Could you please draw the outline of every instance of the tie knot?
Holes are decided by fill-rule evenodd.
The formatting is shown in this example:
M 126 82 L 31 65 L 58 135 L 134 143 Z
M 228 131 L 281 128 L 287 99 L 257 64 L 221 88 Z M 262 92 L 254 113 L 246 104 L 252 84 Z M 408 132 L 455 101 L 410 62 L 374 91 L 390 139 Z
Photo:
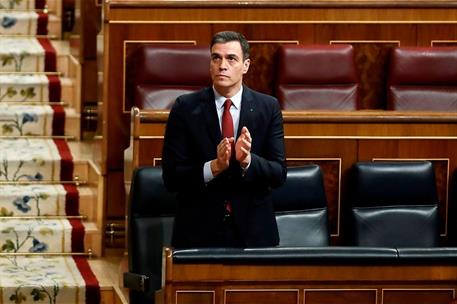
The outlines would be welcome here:
M 229 110 L 232 104 L 232 101 L 230 99 L 226 99 L 224 105 L 224 110 L 227 110 L 225 111 Z

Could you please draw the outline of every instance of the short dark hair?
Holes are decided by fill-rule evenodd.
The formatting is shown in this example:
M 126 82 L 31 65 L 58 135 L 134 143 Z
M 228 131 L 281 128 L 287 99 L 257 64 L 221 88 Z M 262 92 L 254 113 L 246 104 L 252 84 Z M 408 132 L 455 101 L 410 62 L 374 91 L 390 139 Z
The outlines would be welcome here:
M 244 36 L 240 33 L 232 31 L 223 31 L 215 34 L 212 39 L 210 49 L 212 48 L 214 44 L 221 43 L 225 43 L 233 41 L 237 41 L 240 43 L 243 54 L 243 60 L 245 60 L 249 58 L 250 47 L 248 42 Z

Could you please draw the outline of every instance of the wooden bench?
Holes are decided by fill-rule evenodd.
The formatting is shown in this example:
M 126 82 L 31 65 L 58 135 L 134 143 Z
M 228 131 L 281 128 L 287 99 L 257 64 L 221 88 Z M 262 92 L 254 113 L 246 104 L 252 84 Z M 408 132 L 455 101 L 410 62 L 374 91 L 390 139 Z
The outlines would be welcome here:
M 456 248 L 423 249 L 405 249 L 405 251 L 388 248 L 333 247 L 252 249 L 204 250 L 173 250 L 167 247 L 164 252 L 165 262 L 163 282 L 163 289 L 156 293 L 156 303 L 197 304 L 221 304 L 248 303 L 295 304 L 299 303 L 314 304 L 320 303 L 347 304 L 361 303 L 368 304 L 396 304 L 400 303 L 449 304 L 455 296 L 457 281 Z

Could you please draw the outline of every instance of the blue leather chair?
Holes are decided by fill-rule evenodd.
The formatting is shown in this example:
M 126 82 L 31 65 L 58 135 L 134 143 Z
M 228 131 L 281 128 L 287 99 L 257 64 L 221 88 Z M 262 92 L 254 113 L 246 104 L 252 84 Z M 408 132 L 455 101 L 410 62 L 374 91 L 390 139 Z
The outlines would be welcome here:
M 274 205 L 280 238 L 280 247 L 315 246 L 328 246 L 330 238 L 329 229 L 327 203 L 322 172 L 318 165 L 307 165 L 298 167 L 289 167 L 287 173 L 287 180 L 281 187 L 273 190 L 273 195 Z
M 433 167 L 429 161 L 394 161 L 390 162 L 359 162 L 352 167 L 352 181 L 350 202 L 352 210 L 353 222 L 353 237 L 354 245 L 360 246 L 405 248 L 412 247 L 435 247 L 439 245 L 439 227 L 438 198 Z

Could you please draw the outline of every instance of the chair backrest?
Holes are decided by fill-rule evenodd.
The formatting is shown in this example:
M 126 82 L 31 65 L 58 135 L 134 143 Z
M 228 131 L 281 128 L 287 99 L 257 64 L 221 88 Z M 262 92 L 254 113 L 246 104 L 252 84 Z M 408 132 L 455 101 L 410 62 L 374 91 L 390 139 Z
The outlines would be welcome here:
M 393 110 L 416 111 L 457 111 L 457 47 L 396 47 L 392 51 L 390 62 L 388 81 L 388 109 Z
M 438 198 L 433 167 L 429 161 L 405 161 L 375 162 L 360 162 L 355 164 L 352 169 L 352 180 L 350 201 L 352 209 L 354 241 L 354 245 L 376 247 L 433 247 L 439 245 L 439 227 Z
M 141 109 L 170 109 L 177 97 L 183 94 L 190 93 L 198 90 L 211 84 L 211 79 L 209 71 L 210 53 L 208 46 L 180 45 L 158 45 L 144 44 L 139 47 L 129 55 L 128 62 L 126 69 L 127 96 L 131 99 L 134 105 Z
M 330 237 L 329 233 L 327 203 L 324 187 L 322 173 L 318 165 L 306 165 L 298 167 L 289 167 L 287 173 L 287 178 L 285 183 L 280 187 L 273 190 L 273 197 L 274 205 L 280 238 L 280 247 L 298 246 L 328 246 Z
M 306 110 L 310 109 L 331 110 L 344 110 L 348 111 L 357 109 L 358 91 L 358 79 L 355 64 L 353 47 L 349 45 L 336 44 L 338 45 L 313 45 L 309 46 L 295 45 L 284 45 L 279 48 L 278 78 L 276 88 L 276 94 L 281 105 L 284 110 L 290 110 L 301 109 Z
M 149 286 L 144 287 L 148 292 L 143 292 L 130 290 L 130 303 L 153 303 L 154 291 L 161 288 L 161 282 L 162 254 L 163 246 L 171 246 L 171 241 L 173 224 L 173 220 L 177 206 L 177 202 L 175 194 L 168 192 L 163 184 L 162 177 L 162 169 L 158 167 L 143 167 L 135 170 L 133 174 L 129 200 L 128 223 L 129 272 L 144 275 L 148 277 Z

